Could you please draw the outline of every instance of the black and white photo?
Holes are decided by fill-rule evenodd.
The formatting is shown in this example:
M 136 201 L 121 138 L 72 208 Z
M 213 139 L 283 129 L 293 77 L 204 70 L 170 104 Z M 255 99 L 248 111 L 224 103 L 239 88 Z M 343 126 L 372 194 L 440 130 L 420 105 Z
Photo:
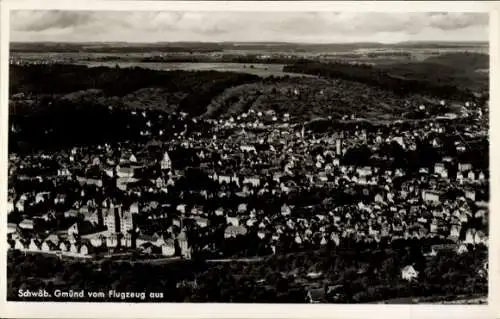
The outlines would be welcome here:
M 378 11 L 208 11 L 14 10 L 10 11 L 8 65 L 8 151 L 5 248 L 7 302 L 339 304 L 424 304 L 487 305 L 490 234 L 490 53 L 488 12 L 385 12 L 382 5 Z

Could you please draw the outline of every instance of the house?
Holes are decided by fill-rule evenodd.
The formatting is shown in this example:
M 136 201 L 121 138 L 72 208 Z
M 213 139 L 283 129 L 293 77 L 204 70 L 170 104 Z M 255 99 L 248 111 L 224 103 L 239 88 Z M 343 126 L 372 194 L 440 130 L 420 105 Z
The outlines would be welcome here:
M 55 198 L 54 199 L 54 204 L 64 204 L 66 200 L 66 195 L 64 194 L 57 194 Z
M 53 220 L 55 220 L 55 212 L 53 211 L 49 211 L 45 213 L 38 217 L 38 218 L 42 219 L 47 222 Z
M 135 202 L 135 203 L 130 204 L 130 206 L 128 210 L 129 210 L 130 214 L 139 214 L 139 203 Z
M 165 241 L 163 245 L 161 245 L 162 255 L 170 257 L 175 255 L 175 243 L 174 239 L 170 238 L 166 240 Z
M 133 247 L 133 245 L 132 234 L 128 233 L 124 233 L 126 234 L 122 234 L 120 241 L 121 242 L 121 246 L 126 247 Z
M 368 183 L 368 181 L 366 177 L 365 176 L 361 176 L 360 178 L 359 176 L 357 183 L 363 185 L 367 185 Z
M 460 172 L 464 172 L 472 170 L 472 164 L 468 163 L 459 163 L 458 166 L 458 171 Z
M 115 173 L 115 172 L 113 168 L 114 167 L 107 167 L 103 169 L 104 173 L 109 177 L 114 177 Z
M 320 303 L 325 302 L 326 293 L 324 288 L 309 288 L 306 297 L 306 301 L 310 303 Z
M 139 179 L 134 178 L 130 177 L 127 177 L 123 178 L 118 178 L 116 182 L 117 186 L 120 190 L 125 191 L 128 189 L 128 185 L 139 181 Z
M 33 230 L 34 226 L 34 224 L 33 220 L 29 219 L 24 219 L 19 223 L 19 227 L 22 229 L 31 230 Z
M 57 170 L 57 175 L 61 177 L 66 177 L 71 176 L 71 172 L 66 168 L 62 168 Z
M 257 176 L 251 176 L 247 177 L 244 177 L 243 180 L 243 184 L 250 184 L 256 187 L 260 186 L 261 182 L 259 177 Z
M 113 248 L 118 246 L 119 244 L 119 238 L 120 238 L 119 234 L 113 233 L 106 237 L 106 246 L 109 248 Z
M 487 218 L 487 215 L 486 210 L 483 209 L 479 209 L 479 211 L 478 209 L 474 215 L 474 217 L 479 219 L 483 219 Z
M 436 252 L 437 254 L 445 252 L 452 252 L 457 250 L 457 245 L 455 244 L 438 244 L 432 246 L 432 250 Z
M 133 230 L 134 220 L 132 212 L 129 210 L 125 210 L 127 211 L 121 211 L 121 213 L 119 216 L 120 220 L 119 225 L 120 223 L 120 232 L 123 234 L 128 234 Z
M 64 212 L 64 216 L 65 218 L 78 217 L 79 213 L 80 214 L 79 210 L 75 209 L 70 209 Z
M 7 233 L 9 234 L 16 233 L 17 231 L 17 225 L 14 223 L 8 223 L 7 226 Z
M 330 238 L 330 240 L 334 243 L 335 243 L 336 246 L 339 246 L 340 242 L 340 238 L 338 234 L 336 233 L 331 233 Z
M 468 251 L 468 249 L 466 245 L 462 243 L 462 244 L 458 246 L 457 250 L 457 254 L 461 254 L 469 252 Z
M 231 225 L 235 227 L 239 226 L 239 217 L 235 216 L 226 216 L 226 222 Z
M 40 251 L 41 249 L 42 243 L 36 239 L 32 238 L 29 244 L 28 249 L 30 251 Z
M 106 231 L 99 232 L 85 235 L 82 236 L 82 239 L 88 240 L 90 244 L 94 247 L 100 247 L 104 245 L 106 241 L 107 236 L 109 236 L 110 232 L 106 230 Z
M 450 228 L 450 231 L 449 238 L 455 241 L 457 241 L 459 239 L 460 235 L 460 226 L 456 225 L 452 225 Z
M 291 213 L 291 209 L 288 205 L 284 204 L 281 207 L 281 215 L 285 216 L 289 216 Z
M 323 236 L 321 239 L 320 244 L 321 245 L 323 246 L 327 244 L 328 243 L 327 239 Z
M 230 184 L 232 180 L 232 177 L 230 175 L 226 175 L 222 174 L 218 176 L 218 180 L 221 184 L 223 183 Z
M 246 235 L 247 231 L 247 230 L 244 226 L 240 226 L 230 225 L 225 230 L 224 237 L 227 238 L 233 238 L 242 235 Z
M 14 249 L 22 251 L 26 250 L 28 248 L 25 241 L 23 239 L 19 238 L 15 240 Z
M 79 252 L 79 244 L 75 242 L 70 245 L 70 249 L 69 251 L 73 254 L 78 254 Z
M 143 246 L 146 243 L 156 244 L 156 243 L 161 237 L 157 234 L 156 233 L 150 236 L 149 235 L 141 234 L 136 238 L 136 246 L 139 247 Z
M 476 197 L 476 193 L 475 191 L 471 189 L 468 189 L 464 191 L 465 195 L 465 197 L 473 201 L 475 201 Z
M 487 260 L 483 262 L 482 266 L 478 271 L 478 273 L 481 277 L 486 278 L 488 277 L 489 267 L 488 262 Z
M 79 251 L 80 255 L 86 256 L 87 255 L 92 252 L 93 247 L 88 243 L 81 243 L 80 248 L 79 246 Z
M 423 190 L 422 193 L 422 198 L 425 202 L 433 204 L 437 204 L 440 203 L 440 197 L 442 194 L 441 192 L 433 190 Z
M 486 179 L 485 173 L 482 171 L 480 171 L 478 175 L 478 180 L 481 181 L 485 181 Z
M 122 166 L 118 165 L 116 168 L 116 175 L 120 178 L 130 178 L 134 177 L 134 170 L 132 167 L 128 166 Z
M 149 242 L 145 242 L 138 246 L 141 250 L 143 252 L 147 254 L 155 254 L 157 253 L 159 248 L 153 244 Z
M 168 153 L 169 152 L 165 152 L 160 164 L 162 170 L 171 170 L 172 168 L 172 162 Z
M 209 223 L 209 220 L 200 216 L 194 216 L 193 218 L 197 225 L 202 228 L 208 227 Z
M 116 205 L 107 210 L 104 211 L 104 224 L 110 232 L 127 234 L 133 227 L 133 216 L 130 210 L 123 211 L 121 205 Z
M 438 252 L 437 252 L 435 247 L 433 246 L 432 246 L 430 251 L 425 252 L 423 255 L 425 257 L 433 257 L 437 256 Z
M 13 199 L 9 199 L 7 203 L 7 214 L 9 214 L 13 212 L 15 210 L 14 203 L 12 200 Z
M 488 244 L 488 238 L 486 234 L 483 231 L 479 230 L 474 235 L 474 244 L 479 245 L 479 244 L 483 244 L 487 246 Z
M 264 239 L 266 235 L 267 234 L 263 231 L 258 231 L 257 235 L 260 239 Z
M 190 259 L 191 257 L 191 248 L 189 245 L 187 236 L 185 232 L 183 231 L 182 231 L 177 235 L 176 239 L 179 245 L 181 255 L 183 258 Z
M 60 240 L 58 236 L 54 234 L 52 234 L 45 238 L 42 244 L 42 250 L 45 251 L 59 250 L 59 244 Z
M 92 165 L 97 166 L 98 166 L 102 163 L 101 162 L 100 158 L 96 156 L 96 158 L 95 156 L 92 160 Z
M 71 244 L 67 241 L 61 241 L 59 244 L 59 250 L 62 252 L 68 252 L 70 248 Z
M 401 276 L 403 280 L 411 281 L 417 278 L 419 273 L 420 272 L 416 271 L 412 265 L 408 265 L 401 269 Z
M 471 170 L 472 171 L 469 171 L 467 175 L 467 179 L 471 181 L 474 181 L 476 176 L 475 172 Z
M 243 213 L 247 211 L 247 205 L 246 203 L 242 203 L 238 205 L 238 211 L 239 213 Z
M 442 175 L 442 174 L 446 169 L 445 164 L 443 163 L 436 163 L 434 167 L 434 173 L 439 174 L 437 175 Z
M 102 221 L 101 220 L 100 211 L 96 209 L 90 209 L 92 210 L 88 210 L 82 214 L 85 221 L 87 221 L 93 225 L 94 226 L 100 225 Z
M 323 277 L 323 273 L 321 272 L 310 272 L 306 274 L 306 278 L 307 277 L 311 279 L 317 279 Z
M 256 152 L 256 148 L 253 146 L 245 145 L 241 145 L 240 148 L 241 151 L 244 152 Z
M 467 244 L 474 244 L 475 242 L 474 238 L 475 232 L 475 230 L 473 229 L 468 229 L 466 233 L 464 243 Z
M 185 214 L 186 212 L 186 206 L 188 205 L 184 204 L 179 204 L 178 206 L 177 204 L 176 210 L 182 214 Z
M 87 234 L 92 232 L 93 226 L 90 222 L 86 221 L 78 221 L 73 224 L 68 228 L 67 233 L 67 234 L 71 236 L 78 235 L 82 235 Z
M 25 199 L 21 199 L 16 202 L 15 207 L 19 212 L 24 212 L 25 206 L 26 199 L 25 201 Z
M 374 202 L 376 203 L 385 204 L 384 197 L 381 193 L 379 193 L 375 195 Z
M 161 177 L 159 177 L 154 180 L 154 183 L 156 187 L 161 189 L 161 188 L 165 187 L 165 180 Z
M 81 177 L 78 176 L 76 179 L 82 185 L 86 184 L 89 185 L 94 185 L 98 187 L 102 187 L 103 185 L 102 179 L 97 178 Z
M 422 167 L 420 168 L 419 169 L 419 173 L 424 174 L 429 174 L 429 172 L 428 168 Z
M 45 202 L 45 200 L 48 194 L 47 192 L 40 192 L 42 193 L 37 193 L 35 197 L 35 201 L 37 204 L 40 203 Z

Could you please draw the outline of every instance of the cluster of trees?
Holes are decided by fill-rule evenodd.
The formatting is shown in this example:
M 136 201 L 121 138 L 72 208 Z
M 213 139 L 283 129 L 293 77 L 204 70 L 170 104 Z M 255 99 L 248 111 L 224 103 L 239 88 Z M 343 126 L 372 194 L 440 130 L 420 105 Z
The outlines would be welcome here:
M 406 95 L 419 93 L 453 100 L 460 99 L 464 100 L 472 98 L 471 87 L 471 82 L 478 77 L 471 78 L 470 72 L 461 70 L 462 64 L 452 66 L 433 62 L 417 62 L 392 64 L 384 66 L 375 66 L 363 64 L 355 65 L 348 63 L 341 62 L 323 63 L 307 61 L 302 61 L 285 66 L 283 71 L 316 75 L 329 78 L 337 78 L 355 81 L 390 90 L 401 95 Z M 487 80 L 481 82 L 483 91 L 487 91 Z
M 157 56 L 147 57 L 140 59 L 140 62 L 151 62 L 156 63 L 175 62 L 206 63 L 206 62 L 223 63 L 252 63 L 259 64 L 257 63 L 274 64 L 285 64 L 300 60 L 300 58 L 294 57 L 289 58 L 285 56 L 264 57 L 263 58 L 256 54 L 224 54 L 216 56 L 209 56 L 205 54 L 193 54 L 189 54 L 174 56 Z
M 222 45 L 215 43 L 162 43 L 138 45 L 132 45 L 119 43 L 113 44 L 91 45 L 76 43 L 19 43 L 12 43 L 10 50 L 14 53 L 77 53 L 116 53 L 120 54 L 133 53 L 140 53 L 147 54 L 151 52 L 218 52 L 222 50 Z
M 124 68 L 89 67 L 76 65 L 54 64 L 47 65 L 26 65 L 22 66 L 16 65 L 11 67 L 9 84 L 11 94 L 30 92 L 34 94 L 62 94 L 91 89 L 101 89 L 106 96 L 123 96 L 142 88 L 162 88 L 174 92 L 184 92 L 196 95 L 201 95 L 210 93 L 215 94 L 228 86 L 237 85 L 258 80 L 258 76 L 228 72 L 204 71 L 161 71 L 138 68 Z M 184 112 L 190 112 L 187 108 Z
M 489 86 L 489 77 L 487 72 L 478 72 L 478 70 L 489 70 L 489 56 L 486 54 L 467 52 L 457 52 L 432 56 L 421 62 L 403 63 L 395 63 L 380 67 L 385 71 L 395 76 L 422 81 L 426 81 L 433 85 L 439 86 L 445 83 L 448 85 L 456 87 L 458 91 L 464 92 L 471 91 L 475 91 L 487 94 Z
M 164 72 L 135 68 L 128 69 L 112 68 L 92 68 L 70 65 L 30 65 L 28 66 L 11 66 L 10 87 L 12 98 L 10 105 L 10 124 L 14 129 L 9 140 L 13 148 L 20 142 L 37 146 L 62 144 L 93 143 L 116 139 L 128 140 L 133 137 L 138 138 L 141 127 L 133 123 L 129 108 L 136 107 L 139 103 L 144 108 L 165 112 L 181 111 L 195 116 L 203 113 L 213 97 L 219 94 L 229 87 L 259 80 L 256 76 L 245 74 L 214 72 L 190 72 L 180 71 Z M 165 99 L 156 98 L 157 94 L 141 94 L 145 88 L 160 90 Z M 140 101 L 129 102 L 135 99 Z
M 212 101 L 208 108 L 206 115 L 211 116 L 235 114 L 252 109 L 258 111 L 274 110 L 278 115 L 289 113 L 292 118 L 306 121 L 321 118 L 341 119 L 345 116 L 354 115 L 359 118 L 376 119 L 390 119 L 406 117 L 406 113 L 425 101 L 419 96 L 415 95 L 402 97 L 387 89 L 371 86 L 364 83 L 342 79 L 331 79 L 327 81 L 323 79 L 290 77 L 281 79 L 266 79 L 261 82 L 247 84 L 227 90 Z
M 483 139 L 479 141 L 468 143 L 468 148 L 462 153 L 457 153 L 454 143 L 458 137 L 453 136 L 445 140 L 442 148 L 439 149 L 432 147 L 430 139 L 417 140 L 416 150 L 406 150 L 397 142 L 386 143 L 382 144 L 381 149 L 376 152 L 372 151 L 368 146 L 362 145 L 348 149 L 344 155 L 342 160 L 346 165 L 366 166 L 370 166 L 374 165 L 391 168 L 402 168 L 411 173 L 416 172 L 422 167 L 426 167 L 433 170 L 434 164 L 440 162 L 443 156 L 456 156 L 458 162 L 471 163 L 475 169 L 488 170 L 489 164 L 488 156 L 489 152 L 487 139 Z M 451 177 L 456 173 L 456 165 L 449 164 L 447 168 Z M 377 165 L 377 160 L 374 155 L 391 159 L 391 161 L 383 160 Z M 481 154 L 481 156 L 476 155 Z
M 342 285 L 342 295 L 334 302 L 353 303 L 377 301 L 404 297 L 487 294 L 487 278 L 480 273 L 483 263 L 487 258 L 487 251 L 484 247 L 473 249 L 461 255 L 450 252 L 442 252 L 431 258 L 422 256 L 419 241 L 401 241 L 385 248 L 374 250 L 356 246 L 341 250 L 324 250 L 274 255 L 262 261 L 211 263 L 198 259 L 160 264 L 149 264 L 105 261 L 93 263 L 81 262 L 40 255 L 25 255 L 15 251 L 8 254 L 8 300 L 23 300 L 17 295 L 18 289 L 45 289 L 50 292 L 57 288 L 106 292 L 111 289 L 119 291 L 130 291 L 163 292 L 163 301 L 178 302 L 272 302 L 294 303 L 306 301 L 307 286 L 320 286 Z M 419 273 L 418 280 L 409 283 L 401 279 L 401 268 L 412 263 Z M 319 278 L 307 279 L 307 274 L 313 272 L 319 274 Z
M 489 58 L 488 54 L 479 53 L 473 52 L 452 52 L 445 54 L 433 56 L 426 59 L 426 62 L 436 63 L 448 66 L 455 67 L 459 66 L 462 68 L 467 68 L 466 70 L 469 72 L 474 72 L 480 69 L 489 69 Z

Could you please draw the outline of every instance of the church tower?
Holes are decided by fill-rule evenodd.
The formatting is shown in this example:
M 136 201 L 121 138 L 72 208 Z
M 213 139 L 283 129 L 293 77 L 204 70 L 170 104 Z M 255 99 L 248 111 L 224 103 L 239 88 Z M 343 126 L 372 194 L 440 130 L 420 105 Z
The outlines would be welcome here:
M 169 155 L 168 152 L 165 152 L 163 158 L 161 162 L 161 169 L 164 170 L 171 170 L 172 166 L 172 163 Z

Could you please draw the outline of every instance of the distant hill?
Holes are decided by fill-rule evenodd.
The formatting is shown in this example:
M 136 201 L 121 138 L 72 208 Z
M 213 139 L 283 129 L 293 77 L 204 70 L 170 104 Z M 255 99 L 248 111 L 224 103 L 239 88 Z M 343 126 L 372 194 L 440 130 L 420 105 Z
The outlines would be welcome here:
M 413 79 L 433 83 L 437 85 L 443 83 L 456 87 L 460 91 L 488 91 L 489 87 L 489 78 L 488 73 L 482 72 L 477 72 L 480 70 L 489 69 L 489 55 L 485 54 L 469 52 L 452 52 L 430 57 L 421 62 L 405 63 L 396 63 L 387 65 L 386 70 L 388 73 L 408 79 Z
M 397 95 L 390 91 L 357 82 L 342 80 L 329 80 L 310 78 L 305 79 L 297 78 L 290 78 L 277 81 L 266 81 L 251 83 L 229 88 L 212 100 L 208 106 L 204 117 L 230 116 L 253 110 L 257 112 L 262 111 L 273 110 L 278 116 L 289 113 L 292 118 L 305 121 L 314 119 L 331 117 L 337 119 L 354 114 L 359 117 L 364 117 L 374 119 L 389 119 L 399 117 L 411 109 L 404 102 L 413 100 L 413 104 L 422 103 L 423 99 L 408 96 L 404 97 Z
M 431 57 L 423 61 L 411 61 L 385 64 L 381 65 L 354 65 L 342 62 L 322 63 L 307 61 L 303 61 L 285 66 L 283 71 L 290 72 L 310 74 L 335 79 L 344 79 L 363 83 L 402 94 L 417 93 L 449 99 L 464 99 L 476 92 L 487 93 L 489 86 L 489 78 L 487 73 L 477 71 L 489 68 L 489 56 L 485 54 L 465 52 L 456 52 Z
M 420 49 L 424 48 L 435 49 L 455 48 L 459 49 L 468 48 L 481 48 L 488 47 L 488 42 L 406 42 L 390 44 L 386 44 L 373 42 L 351 43 L 327 43 L 323 44 L 309 43 L 265 42 L 174 42 L 140 43 L 109 42 L 79 43 L 39 42 L 12 42 L 9 49 L 13 52 L 106 52 L 112 53 L 143 52 L 153 51 L 162 52 L 181 52 L 185 51 L 202 52 L 215 52 L 231 50 L 263 51 L 272 52 L 308 52 L 312 53 L 323 52 L 332 52 L 351 51 L 359 49 L 374 49 L 378 48 L 383 49 L 393 49 L 397 48 L 412 49 Z
M 464 70 L 464 72 L 473 71 L 480 69 L 489 69 L 489 55 L 485 54 L 469 52 L 454 52 L 430 57 L 425 60 L 425 62 L 432 63 L 440 64 L 446 66 Z
M 276 77 L 261 78 L 254 75 L 229 72 L 203 71 L 159 71 L 137 68 L 99 67 L 89 68 L 81 65 L 42 65 L 10 66 L 10 84 L 9 123 L 20 128 L 20 133 L 11 134 L 9 139 L 10 147 L 22 142 L 35 147 L 42 145 L 55 145 L 56 139 L 61 143 L 94 143 L 108 139 L 137 138 L 139 127 L 129 130 L 131 110 L 150 110 L 156 114 L 167 114 L 183 112 L 196 117 L 212 118 L 227 117 L 251 110 L 264 112 L 272 109 L 279 117 L 288 112 L 295 123 L 330 117 L 336 119 L 353 116 L 378 121 L 400 119 L 410 115 L 422 103 L 430 105 L 433 95 L 424 95 L 422 90 L 415 93 L 410 84 L 403 90 L 390 89 L 385 82 L 377 83 L 379 73 L 371 73 L 368 66 L 355 67 L 344 64 L 334 73 L 320 78 Z M 319 63 L 316 70 L 335 72 Z M 394 83 L 423 83 L 416 81 L 403 81 Z M 340 77 L 347 72 L 352 72 L 351 77 Z M 302 67 L 311 65 L 304 63 Z

